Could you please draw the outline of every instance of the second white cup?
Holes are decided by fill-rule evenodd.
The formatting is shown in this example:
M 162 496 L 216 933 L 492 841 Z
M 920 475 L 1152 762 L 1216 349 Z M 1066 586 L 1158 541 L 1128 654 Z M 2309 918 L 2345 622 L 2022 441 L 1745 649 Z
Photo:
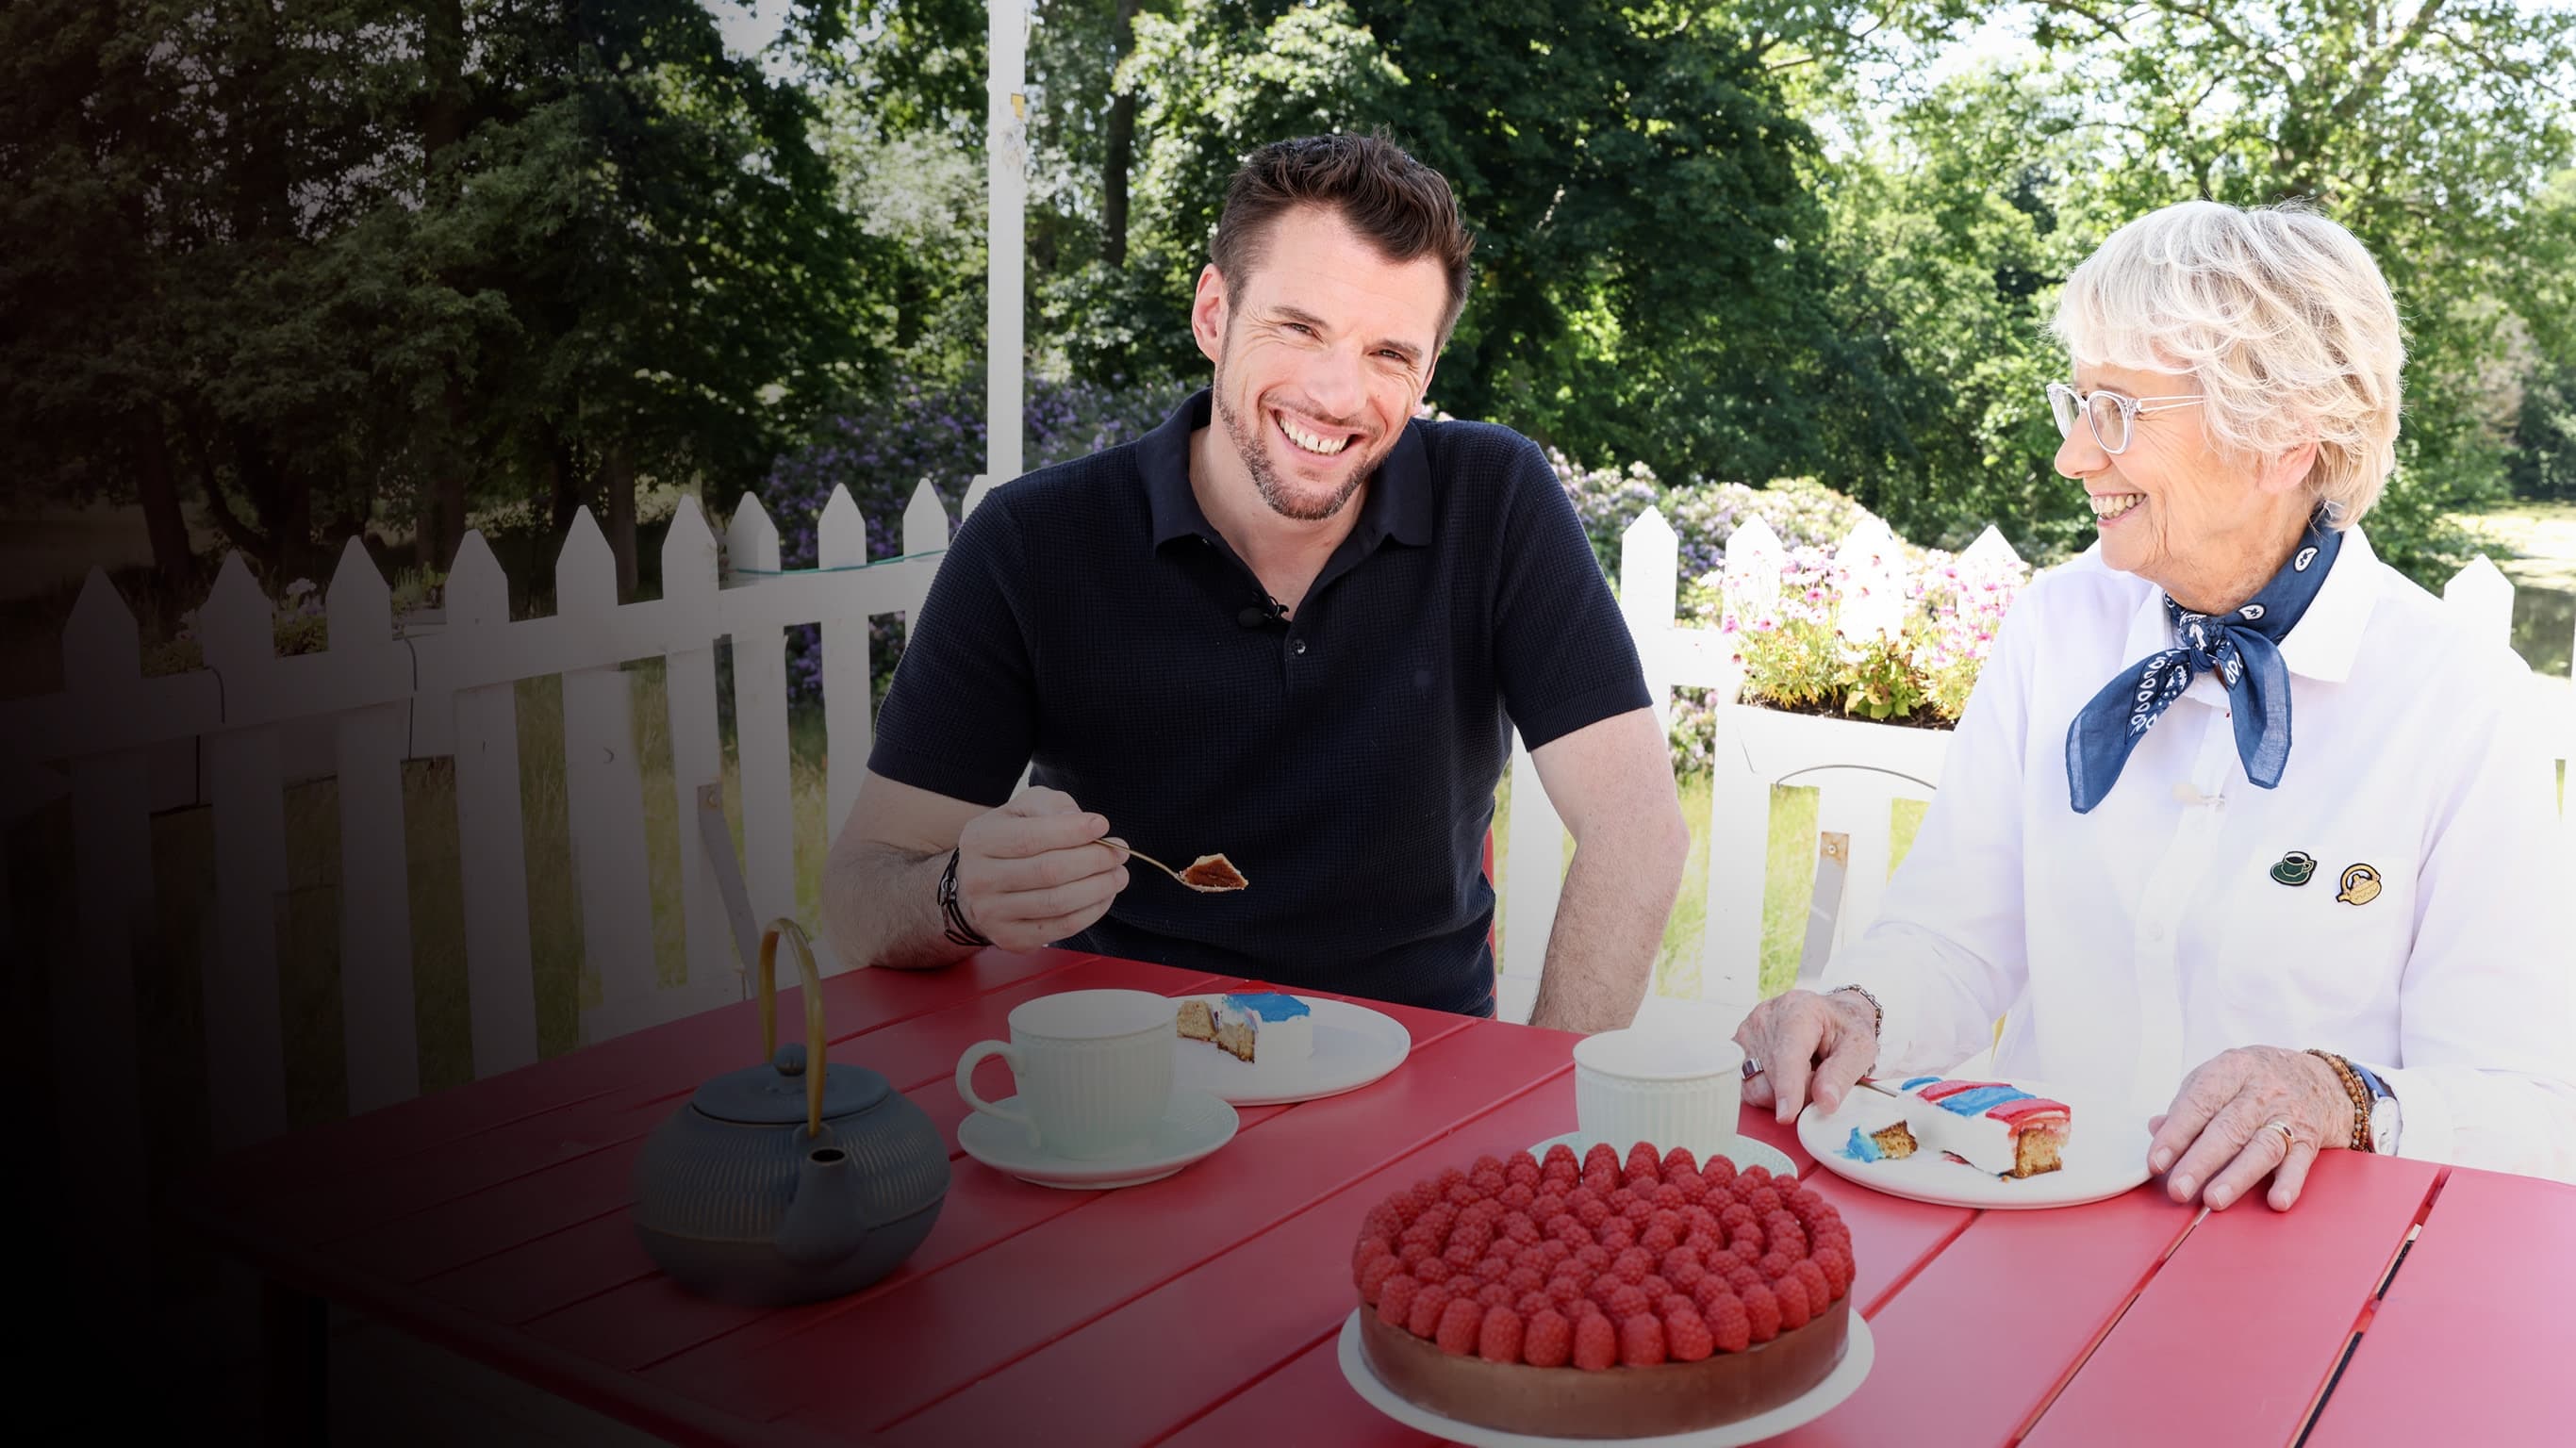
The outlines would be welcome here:
M 1011 1041 L 985 1040 L 968 1048 L 956 1067 L 955 1084 L 962 1099 L 973 1109 L 1022 1126 L 1034 1147 L 1064 1158 L 1100 1159 L 1142 1149 L 1169 1107 L 1174 1073 L 1175 1006 L 1161 995 L 1134 990 L 1084 990 L 1042 996 L 1015 1007 L 1008 1016 Z M 970 1080 L 978 1062 L 998 1054 L 1008 1063 L 1017 1083 L 1017 1102 L 1005 1107 L 980 1098 Z
M 1725 1037 L 1627 1029 L 1588 1036 L 1574 1047 L 1578 1126 L 1583 1137 L 1608 1143 L 1623 1155 L 1637 1142 L 1649 1142 L 1660 1152 L 1681 1145 L 1700 1157 L 1728 1150 L 1738 1138 L 1743 1055 L 1739 1045 Z

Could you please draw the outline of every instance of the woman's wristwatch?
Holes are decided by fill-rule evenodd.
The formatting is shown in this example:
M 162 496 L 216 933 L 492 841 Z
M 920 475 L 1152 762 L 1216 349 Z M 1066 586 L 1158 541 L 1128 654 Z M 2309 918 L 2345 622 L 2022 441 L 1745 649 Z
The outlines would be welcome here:
M 2353 1061 L 2352 1069 L 2361 1080 L 2371 1099 L 2367 1117 L 2366 1132 L 2370 1150 L 2376 1154 L 2395 1155 L 2402 1123 L 2399 1102 L 2385 1080 L 2366 1066 Z

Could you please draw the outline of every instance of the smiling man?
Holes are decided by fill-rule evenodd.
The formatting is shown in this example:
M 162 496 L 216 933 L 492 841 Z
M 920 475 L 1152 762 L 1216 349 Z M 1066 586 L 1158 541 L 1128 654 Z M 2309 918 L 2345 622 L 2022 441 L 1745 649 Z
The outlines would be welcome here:
M 1213 380 L 1147 437 L 998 487 L 963 526 L 910 633 L 860 794 L 833 845 L 823 901 L 832 942 L 850 964 L 937 968 L 989 943 L 1020 951 L 1051 944 L 1462 1013 L 1493 1013 L 1492 894 L 1479 860 L 1515 726 L 1576 841 L 1532 1022 L 1586 1032 L 1627 1025 L 1642 997 L 1688 847 L 1673 782 L 1631 640 L 1570 505 L 1538 447 L 1501 426 L 1416 419 L 1469 287 L 1470 243 L 1446 181 L 1382 138 L 1327 135 L 1259 149 L 1233 178 L 1190 317 Z M 1127 844 L 1174 865 L 1223 852 L 1249 884 L 1209 894 L 1128 864 Z

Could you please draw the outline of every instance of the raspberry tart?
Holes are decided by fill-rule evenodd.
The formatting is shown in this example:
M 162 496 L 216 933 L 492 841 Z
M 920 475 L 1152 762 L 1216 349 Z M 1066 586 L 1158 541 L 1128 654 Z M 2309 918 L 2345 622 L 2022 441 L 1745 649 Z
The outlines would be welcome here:
M 1381 1201 L 1365 1217 L 1353 1255 L 1364 1359 L 1386 1388 L 1422 1408 L 1458 1422 L 1543 1437 L 1619 1439 L 1705 1430 L 1770 1411 L 1815 1389 L 1844 1358 L 1853 1266 L 1850 1234 L 1831 1205 L 1808 1188 L 1756 1166 L 1741 1173 L 1723 1156 L 1701 1165 L 1682 1147 L 1661 1154 L 1642 1142 L 1623 1160 L 1605 1143 L 1579 1160 L 1567 1145 L 1452 1168 Z

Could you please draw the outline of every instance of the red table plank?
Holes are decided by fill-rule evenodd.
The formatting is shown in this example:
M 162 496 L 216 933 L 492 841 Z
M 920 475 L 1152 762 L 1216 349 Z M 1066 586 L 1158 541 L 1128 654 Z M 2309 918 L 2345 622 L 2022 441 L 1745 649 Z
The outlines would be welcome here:
M 837 1397 L 841 1410 L 887 1422 L 908 1414 L 1247 1240 L 1533 1082 L 1571 1067 L 1564 1038 L 1524 1030 L 1467 1029 L 1431 1042 L 1390 1077 L 1357 1092 L 1298 1105 L 1208 1160 L 1161 1182 L 1105 1194 L 1082 1211 L 1043 1224 L 898 1291 L 871 1298 L 779 1342 L 751 1333 L 684 1355 L 650 1374 L 672 1389 L 741 1411 L 806 1406 L 819 1387 L 828 1393 L 848 1363 L 867 1360 L 876 1392 Z
M 1283 1365 L 1159 1442 L 1172 1448 L 1318 1448 L 1421 1448 L 1443 1441 L 1396 1423 L 1365 1403 L 1349 1385 L 1338 1363 L 1338 1321 L 1331 1332 Z
M 2206 1213 L 2024 1440 L 2032 1448 L 2170 1444 L 2179 1429 L 2174 1410 L 2186 1399 L 2198 1408 L 2194 1423 L 2206 1428 L 2221 1411 L 2231 1441 L 2286 1444 L 2294 1438 L 2439 1175 L 2433 1164 L 2336 1152 L 2320 1156 L 2298 1205 L 2288 1213 L 2274 1212 L 2255 1194 L 2227 1211 Z
M 2529 1444 L 2566 1441 L 2576 1430 L 2576 1382 L 2568 1374 L 2567 1304 L 2576 1297 L 2576 1186 L 2454 1167 L 2308 1441 L 2312 1448 L 2409 1448 L 2428 1443 Z
M 1878 1353 L 1869 1377 L 1855 1396 L 1811 1424 L 1776 1441 L 1799 1448 L 1902 1442 L 1923 1447 L 2005 1443 L 2047 1399 L 2191 1225 L 2196 1210 L 2178 1206 L 2148 1188 L 2106 1202 L 2065 1210 L 1983 1212 L 1869 1315 Z M 1855 1226 L 1855 1246 L 1871 1245 Z

